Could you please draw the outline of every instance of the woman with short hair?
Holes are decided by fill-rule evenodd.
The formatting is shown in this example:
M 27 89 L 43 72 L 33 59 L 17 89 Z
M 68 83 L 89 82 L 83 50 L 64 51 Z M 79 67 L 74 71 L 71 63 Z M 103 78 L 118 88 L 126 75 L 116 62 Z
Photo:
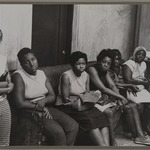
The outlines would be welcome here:
M 85 110 L 81 111 L 74 109 L 73 104 L 74 106 L 74 101 L 72 97 L 73 95 L 77 98 L 89 92 L 89 75 L 85 72 L 87 61 L 87 56 L 86 54 L 79 51 L 78 51 L 71 53 L 70 59 L 70 63 L 72 68 L 62 74 L 60 78 L 59 91 L 59 97 L 62 97 L 58 99 L 57 98 L 56 105 L 58 108 L 69 115 L 73 118 L 79 123 L 79 127 L 84 131 L 88 133 L 91 137 L 91 140 L 97 145 L 104 146 L 108 146 L 110 145 L 109 138 L 109 130 L 108 128 L 109 124 L 107 119 L 105 115 L 92 105 L 92 106 Z
M 23 110 L 28 112 L 28 113 L 32 114 L 32 119 L 38 124 L 39 124 L 38 120 L 42 120 L 42 125 L 44 129 L 44 133 L 50 137 L 53 142 L 53 144 L 57 146 L 64 145 L 74 145 L 75 140 L 78 132 L 78 126 L 77 122 L 66 114 L 53 107 L 52 106 L 52 105 L 55 101 L 55 95 L 51 85 L 48 79 L 43 71 L 38 69 L 38 62 L 32 50 L 28 48 L 24 48 L 19 51 L 18 55 L 17 55 L 22 68 L 14 72 L 12 76 L 12 82 L 14 83 L 13 96 L 16 105 L 18 109 L 18 110 L 23 111 Z M 46 104 L 51 104 L 50 107 Z M 37 119 L 34 118 L 36 117 Z

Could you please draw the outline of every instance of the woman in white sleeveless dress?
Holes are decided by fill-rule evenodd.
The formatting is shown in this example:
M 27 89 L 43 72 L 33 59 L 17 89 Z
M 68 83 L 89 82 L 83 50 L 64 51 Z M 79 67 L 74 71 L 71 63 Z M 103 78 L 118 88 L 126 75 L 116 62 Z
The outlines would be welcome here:
M 147 67 L 145 62 L 144 59 L 145 59 L 147 50 L 142 46 L 136 47 L 133 53 L 133 56 L 127 61 L 123 64 L 123 74 L 124 80 L 127 84 L 128 83 L 137 85 L 138 89 L 138 91 L 135 95 L 131 93 L 127 93 L 127 98 L 132 101 L 138 104 L 143 104 L 144 106 L 144 117 L 143 117 L 145 120 L 144 126 L 146 126 L 148 127 L 144 127 L 148 129 L 145 130 L 149 133 L 150 136 L 150 123 L 147 122 L 150 122 L 149 118 L 150 112 L 150 94 L 148 90 L 146 89 L 149 87 L 150 83 L 150 81 L 146 79 L 145 75 Z M 149 124 L 149 128 L 147 125 Z M 147 115 L 147 119 L 146 117 Z
M 134 50 L 133 55 L 129 60 L 124 63 L 123 70 L 123 74 L 125 82 L 128 83 L 134 84 L 138 86 L 139 90 L 135 97 L 132 93 L 128 93 L 127 96 L 128 99 L 136 103 L 149 103 L 150 101 L 150 93 L 146 90 L 145 86 L 146 87 L 150 85 L 150 82 L 145 78 L 146 66 L 146 62 L 145 64 L 144 60 L 146 56 L 146 49 L 144 47 L 140 46 Z

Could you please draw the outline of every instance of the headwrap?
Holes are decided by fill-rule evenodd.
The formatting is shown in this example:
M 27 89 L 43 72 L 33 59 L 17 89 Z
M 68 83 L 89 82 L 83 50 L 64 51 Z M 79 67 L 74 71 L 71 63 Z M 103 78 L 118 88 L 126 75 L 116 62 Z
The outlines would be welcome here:
M 136 47 L 133 53 L 133 56 L 131 57 L 134 61 L 135 60 L 135 56 L 137 52 L 143 50 L 146 54 L 147 52 L 146 48 L 142 46 L 137 46 L 139 47 Z

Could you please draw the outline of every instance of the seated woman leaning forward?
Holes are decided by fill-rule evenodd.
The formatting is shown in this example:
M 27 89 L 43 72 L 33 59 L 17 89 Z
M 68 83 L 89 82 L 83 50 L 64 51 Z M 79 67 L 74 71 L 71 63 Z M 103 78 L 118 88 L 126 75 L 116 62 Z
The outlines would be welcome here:
M 124 63 L 123 68 L 123 73 L 124 81 L 127 83 L 133 84 L 138 86 L 138 91 L 135 95 L 131 93 L 127 93 L 127 98 L 132 101 L 138 104 L 144 104 L 144 113 L 145 125 L 144 125 L 147 131 L 150 135 L 150 121 L 149 117 L 150 113 L 150 94 L 147 89 L 149 87 L 150 83 L 150 82 L 147 78 L 146 80 L 145 73 L 147 68 L 146 64 L 144 60 L 146 56 L 146 49 L 142 46 L 140 46 L 134 49 L 133 55 L 129 60 Z
M 114 131 L 113 131 L 120 117 L 121 113 L 120 109 L 118 109 L 120 104 L 121 106 L 123 102 L 125 104 L 127 103 L 127 99 L 121 95 L 120 96 L 119 92 L 114 83 L 111 79 L 108 73 L 108 69 L 109 69 L 112 63 L 113 58 L 109 48 L 108 50 L 104 49 L 98 54 L 97 59 L 97 63 L 87 68 L 87 72 L 89 73 L 91 81 L 90 80 L 91 85 L 91 87 L 90 85 L 91 90 L 98 90 L 102 92 L 102 97 L 100 102 L 94 106 L 100 110 L 100 111 L 105 113 L 109 120 L 110 126 L 110 135 L 112 140 L 113 145 L 115 145 L 117 144 L 115 140 L 114 133 Z M 114 118 L 117 118 L 115 121 Z M 117 100 L 118 98 L 118 101 Z M 118 103 L 118 106 L 117 104 Z
M 51 137 L 53 137 L 54 143 L 54 145 L 74 145 L 74 144 L 78 130 L 78 126 L 77 122 L 70 117 L 64 113 L 52 107 L 48 107 L 46 106 L 49 102 L 50 104 L 54 103 L 55 97 L 54 91 L 53 90 L 49 81 L 42 70 L 38 70 L 38 63 L 36 58 L 32 50 L 28 48 L 24 48 L 19 51 L 18 55 L 17 55 L 22 68 L 14 72 L 12 76 L 12 81 L 14 84 L 13 94 L 14 98 L 17 108 L 21 110 L 25 110 L 30 112 L 34 115 L 38 115 L 38 117 L 42 117 L 43 119 L 43 125 L 45 133 Z
M 88 69 L 87 67 L 87 72 L 89 73 L 91 80 L 91 86 L 92 90 L 99 90 L 101 91 L 103 96 L 102 96 L 101 100 L 98 105 L 97 103 L 95 106 L 96 107 L 101 111 L 105 113 L 108 116 L 110 124 L 111 135 L 114 140 L 114 131 L 113 133 L 114 127 L 114 123 L 115 125 L 114 119 L 117 111 L 118 111 L 117 107 L 123 108 L 124 112 L 129 112 L 127 113 L 130 117 L 132 115 L 131 112 L 131 106 L 128 105 L 128 100 L 120 94 L 118 89 L 110 76 L 109 72 L 108 71 L 110 68 L 114 59 L 113 57 L 110 49 L 105 49 L 101 51 L 97 57 L 97 63 L 92 66 L 91 65 Z M 144 139 L 143 137 L 142 142 Z M 142 143 L 141 141 L 140 143 Z M 115 143 L 115 140 L 114 141 Z
M 107 117 L 101 112 L 96 108 L 94 106 L 88 109 L 83 111 L 80 111 L 73 109 L 74 100 L 73 102 L 72 96 L 77 96 L 77 97 L 84 94 L 85 93 L 89 92 L 89 77 L 87 73 L 85 72 L 87 61 L 87 56 L 86 54 L 79 51 L 78 51 L 71 53 L 70 60 L 70 64 L 71 62 L 72 69 L 69 70 L 63 73 L 60 78 L 59 91 L 59 95 L 63 99 L 57 99 L 56 104 L 59 109 L 70 115 L 72 117 L 79 123 L 79 127 L 83 130 L 87 132 L 91 137 L 91 139 L 97 145 L 105 146 L 109 146 L 110 145 L 109 138 L 109 128 L 108 130 L 109 123 Z
M 111 52 L 114 58 L 114 62 L 111 68 L 111 70 L 109 70 L 109 73 L 114 82 L 119 89 L 120 92 L 126 95 L 127 92 L 133 93 L 133 95 L 136 95 L 136 91 L 137 93 L 139 90 L 137 86 L 137 85 L 126 83 L 125 84 L 123 80 L 122 69 L 123 64 L 122 61 L 122 56 L 119 50 L 117 49 L 112 49 Z M 147 138 L 147 136 L 145 136 L 141 125 L 141 122 L 138 110 L 137 104 L 131 101 L 129 101 L 128 105 L 131 109 L 130 111 L 126 111 L 126 120 L 129 126 L 130 130 L 132 134 L 132 138 L 133 138 L 135 143 L 142 144 L 150 144 L 150 139 Z M 142 106 L 138 105 L 139 106 L 141 107 Z

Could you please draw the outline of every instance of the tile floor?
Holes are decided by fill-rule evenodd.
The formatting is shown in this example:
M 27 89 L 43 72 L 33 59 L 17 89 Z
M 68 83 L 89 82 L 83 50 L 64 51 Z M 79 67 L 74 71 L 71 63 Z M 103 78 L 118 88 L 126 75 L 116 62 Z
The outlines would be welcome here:
M 124 132 L 117 134 L 116 137 L 117 145 L 120 146 L 137 146 L 135 147 L 139 146 L 137 147 L 141 146 L 143 146 L 146 147 L 144 145 L 136 144 L 134 142 L 131 138 L 131 134 L 127 133 L 122 133 Z

